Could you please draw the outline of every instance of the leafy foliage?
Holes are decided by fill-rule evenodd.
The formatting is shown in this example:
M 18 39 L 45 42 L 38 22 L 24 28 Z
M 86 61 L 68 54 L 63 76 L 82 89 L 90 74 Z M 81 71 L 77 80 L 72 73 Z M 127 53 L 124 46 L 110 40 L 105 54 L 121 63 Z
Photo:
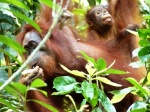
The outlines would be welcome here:
M 126 88 L 119 90 L 115 90 L 111 92 L 114 96 L 110 101 L 104 92 L 103 83 L 116 87 L 120 87 L 121 85 L 116 83 L 109 80 L 104 76 L 111 74 L 118 74 L 122 75 L 127 73 L 119 70 L 115 70 L 111 68 L 115 61 L 108 67 L 106 67 L 106 61 L 100 57 L 97 61 L 85 54 L 86 53 L 81 52 L 84 58 L 88 62 L 86 67 L 88 74 L 81 71 L 74 70 L 70 70 L 61 64 L 63 69 L 72 74 L 79 77 L 84 78 L 83 82 L 79 82 L 75 79 L 71 77 L 67 76 L 57 77 L 54 81 L 54 87 L 58 92 L 53 93 L 53 95 L 65 95 L 70 98 L 73 104 L 76 111 L 83 111 L 84 107 L 85 109 L 88 102 L 92 107 L 92 112 L 102 112 L 103 110 L 108 111 L 115 112 L 115 109 L 112 103 L 116 103 L 121 101 L 129 92 L 140 97 L 141 99 L 130 106 L 127 112 L 145 112 L 150 111 L 150 103 L 149 99 L 150 89 L 149 90 L 150 84 L 150 24 L 150 4 L 149 0 L 145 0 L 145 2 L 141 2 L 141 11 L 144 17 L 143 25 L 143 29 L 136 30 L 138 35 L 139 35 L 140 39 L 139 43 L 140 47 L 133 52 L 133 56 L 138 56 L 141 60 L 138 62 L 136 62 L 129 64 L 133 67 L 137 68 L 141 66 L 145 66 L 147 70 L 147 74 L 145 78 L 139 82 L 132 78 L 125 79 L 130 82 L 134 86 Z M 14 41 L 16 35 L 20 30 L 21 26 L 27 22 L 32 25 L 39 31 L 41 31 L 39 27 L 33 20 L 35 17 L 36 13 L 39 9 L 39 2 L 41 2 L 51 7 L 52 7 L 52 1 L 48 2 L 47 0 L 12 0 L 0 0 L 0 85 L 2 85 L 11 75 L 13 73 L 21 66 L 22 60 L 18 54 L 21 54 L 26 51 L 19 45 Z M 41 79 L 36 79 L 30 86 L 26 86 L 21 84 L 17 82 L 13 82 L 8 85 L 4 90 L 0 92 L 0 112 L 13 111 L 11 110 L 18 112 L 22 111 L 26 111 L 25 105 L 27 101 L 32 101 L 30 100 L 26 100 L 26 95 L 27 91 L 31 90 L 35 90 L 40 92 L 47 96 L 47 92 L 37 89 L 46 85 Z M 84 5 L 82 0 L 72 0 L 77 4 L 77 8 L 72 11 L 78 18 L 78 22 L 74 25 L 79 31 L 83 32 L 87 26 L 84 21 L 84 15 L 90 6 L 91 7 L 100 4 L 101 0 L 85 0 L 89 5 Z M 79 108 L 76 105 L 74 101 L 68 93 L 75 92 L 79 94 L 83 95 L 84 98 Z M 55 112 L 59 111 L 49 105 L 42 102 L 35 100 L 31 100 L 43 106 L 48 108 L 49 110 Z M 98 86 L 95 82 L 99 82 Z
M 70 70 L 64 66 L 62 64 L 61 66 L 62 68 L 73 75 L 84 78 L 83 82 L 78 82 L 73 78 L 69 76 L 61 76 L 54 79 L 54 85 L 53 87 L 59 92 L 55 92 L 51 95 L 66 95 L 74 91 L 75 92 L 79 94 L 83 95 L 84 99 L 82 100 L 88 103 L 92 106 L 92 111 L 96 111 L 97 109 L 103 111 L 103 109 L 108 112 L 110 111 L 112 112 L 116 112 L 115 108 L 114 107 L 107 96 L 105 95 L 103 85 L 102 83 L 108 84 L 109 85 L 118 87 L 122 86 L 122 85 L 115 83 L 104 77 L 105 76 L 107 76 L 104 74 L 113 74 L 114 72 L 120 74 L 126 74 L 126 72 L 118 70 L 110 69 L 110 68 L 114 63 L 106 69 L 106 61 L 101 58 L 95 61 L 94 58 L 92 58 L 88 56 L 83 52 L 80 53 L 82 54 L 84 59 L 89 63 L 86 64 L 86 68 L 88 73 L 85 73 L 81 71 L 74 70 Z M 77 108 L 75 105 L 76 111 L 82 110 L 81 108 L 82 106 L 78 109 Z M 74 100 L 73 103 L 75 104 Z M 97 84 L 95 82 L 96 80 Z M 86 105 L 86 104 L 87 103 L 83 104 Z M 102 107 L 104 107 L 103 108 L 99 108 Z M 100 87 L 99 85 L 100 83 Z M 82 103 L 80 104 L 82 105 Z M 108 71 L 110 72 L 107 72 Z

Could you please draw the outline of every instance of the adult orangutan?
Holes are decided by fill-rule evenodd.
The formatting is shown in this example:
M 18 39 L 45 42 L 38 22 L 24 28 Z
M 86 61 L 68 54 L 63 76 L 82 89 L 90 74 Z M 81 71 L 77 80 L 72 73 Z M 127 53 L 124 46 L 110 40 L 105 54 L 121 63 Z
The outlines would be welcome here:
M 64 112 L 63 101 L 63 96 L 51 96 L 51 93 L 55 91 L 52 87 L 53 87 L 53 79 L 58 76 L 67 75 L 71 75 L 65 72 L 60 66 L 59 63 L 63 65 L 72 70 L 78 70 L 86 72 L 85 69 L 85 64 L 86 64 L 85 60 L 81 58 L 76 58 L 81 54 L 77 51 L 84 51 L 88 55 L 96 59 L 103 58 L 107 61 L 107 65 L 110 65 L 115 59 L 116 61 L 113 67 L 114 69 L 118 69 L 130 72 L 126 75 L 109 75 L 108 77 L 111 81 L 116 82 L 123 85 L 122 89 L 131 85 L 123 78 L 132 77 L 139 81 L 143 76 L 143 69 L 134 69 L 129 66 L 129 63 L 133 61 L 131 54 L 132 50 L 137 46 L 136 39 L 130 34 L 125 30 L 128 29 L 135 30 L 137 27 L 133 21 L 136 16 L 132 16 L 138 9 L 137 4 L 138 0 L 109 0 L 108 10 L 100 6 L 95 7 L 87 13 L 87 20 L 90 24 L 89 29 L 90 35 L 91 37 L 87 41 L 83 41 L 77 40 L 78 36 L 70 27 L 66 26 L 59 30 L 59 23 L 55 28 L 50 38 L 47 42 L 37 53 L 33 58 L 29 64 L 29 68 L 34 68 L 32 73 L 25 78 L 19 80 L 23 83 L 30 83 L 32 80 L 41 75 L 43 75 L 44 79 L 48 86 L 44 88 L 48 94 L 48 98 L 43 95 L 37 91 L 29 91 L 27 97 L 29 99 L 36 99 L 47 103 L 57 108 L 60 112 Z M 18 42 L 22 44 L 27 51 L 26 59 L 30 54 L 37 46 L 41 41 L 47 32 L 51 24 L 51 13 L 49 13 L 50 9 L 46 8 L 41 11 L 41 17 L 39 14 L 39 19 L 37 22 L 42 29 L 42 33 L 37 32 L 33 27 L 29 25 L 25 25 L 23 32 L 20 33 L 17 38 Z M 115 105 L 117 111 L 120 112 L 120 111 L 125 112 L 127 109 L 135 100 L 134 96 L 128 94 L 124 100 L 116 104 Z M 47 109 L 35 103 L 30 101 L 31 102 L 27 102 L 27 106 L 30 111 L 37 112 L 50 112 Z M 110 87 L 112 86 L 105 85 L 105 92 L 117 89 L 121 88 Z M 80 102 L 80 98 L 74 96 L 75 102 Z M 102 20 L 102 23 L 99 23 L 99 20 Z M 107 95 L 111 98 L 110 94 Z M 109 17 L 105 17 L 105 15 Z

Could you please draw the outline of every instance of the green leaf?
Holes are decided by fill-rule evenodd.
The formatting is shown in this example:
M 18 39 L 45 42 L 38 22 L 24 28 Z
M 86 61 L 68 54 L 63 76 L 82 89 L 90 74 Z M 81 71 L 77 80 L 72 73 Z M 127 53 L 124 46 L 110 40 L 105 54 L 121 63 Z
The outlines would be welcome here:
M 19 61 L 17 57 L 13 56 L 10 52 L 5 52 L 7 51 L 0 48 L 0 52 L 2 52 L 14 60 L 14 61 L 18 62 L 18 64 L 22 65 L 22 62 Z
M 30 87 L 36 88 L 43 87 L 47 86 L 47 85 L 42 79 L 38 78 L 36 79 L 31 83 Z
M 140 38 L 145 39 L 146 39 L 149 34 L 150 36 L 150 29 L 139 29 L 137 30 Z
M 51 8 L 52 8 L 53 4 L 54 3 L 50 0 L 39 0 L 39 1 L 48 6 Z
M 114 95 L 111 100 L 111 103 L 117 103 L 121 101 L 127 94 L 136 89 L 132 88 L 134 87 L 130 87 L 120 90 L 115 90 L 109 93 L 115 94 Z
M 149 41 L 144 39 L 140 39 L 139 44 L 141 47 L 147 46 L 150 45 L 150 42 Z
M 81 104 L 79 112 L 82 112 L 85 108 L 86 103 L 87 103 L 86 99 L 83 99 L 81 103 Z
M 97 107 L 93 109 L 92 108 L 92 112 L 104 112 L 100 109 L 102 108 Z
M 28 101 L 32 101 L 37 103 L 44 107 L 53 112 L 60 112 L 58 110 L 49 104 L 42 102 L 38 100 L 26 100 Z
M 121 87 L 123 85 L 115 83 L 111 81 L 107 78 L 103 77 L 95 77 L 97 78 L 93 78 L 93 80 L 99 80 L 99 81 L 109 85 L 117 87 Z
M 38 24 L 29 18 L 19 12 L 18 12 L 14 10 L 7 10 L 10 11 L 17 17 L 27 22 L 31 25 L 39 32 L 41 32 L 41 30 Z
M 53 88 L 54 88 L 59 92 L 69 92 L 73 90 L 74 90 L 74 89 L 78 83 L 77 83 L 75 79 L 69 76 L 62 76 L 55 78 L 53 82 Z
M 150 7 L 150 1 L 149 0 L 145 0 L 146 4 L 148 4 Z
M 87 63 L 85 67 L 88 72 L 88 73 L 90 76 L 95 75 L 93 74 L 97 71 L 96 70 L 93 66 L 93 64 L 89 62 L 90 63 Z
M 91 100 L 94 96 L 94 90 L 92 86 L 93 85 L 87 82 L 88 81 L 83 81 L 81 85 L 82 90 L 83 92 L 82 93 L 84 97 L 87 101 Z
M 133 78 L 126 78 L 127 82 L 128 81 L 133 85 L 142 93 L 148 95 L 148 94 L 144 88 L 142 88 L 142 86 Z
M 148 109 L 143 108 L 141 109 L 135 109 L 128 112 L 149 112 L 147 111 Z
M 138 55 L 141 60 L 145 62 L 150 60 L 150 45 L 148 46 L 146 46 L 139 51 Z
M 80 71 L 74 70 L 70 70 L 66 67 L 62 65 L 60 65 L 63 69 L 69 73 L 74 75 L 77 76 L 81 77 L 86 78 L 85 75 L 85 73 Z
M 17 90 L 23 95 L 25 95 L 27 90 L 27 87 L 25 85 L 18 82 L 12 82 L 11 85 L 12 86 Z
M 11 85 L 7 85 L 4 89 L 5 90 L 9 93 L 13 95 L 17 93 L 17 92 Z M 0 82 L 0 87 L 3 83 Z
M 10 24 L 13 25 L 15 24 L 14 18 L 12 18 L 12 17 L 8 15 L 3 13 L 0 11 L 0 18 L 1 22 L 5 22 Z
M 108 69 L 106 72 L 106 73 L 111 74 L 126 74 L 129 73 L 124 71 L 113 69 Z
M 144 102 L 140 101 L 138 101 L 136 102 L 130 106 L 128 110 L 126 111 L 129 112 L 147 112 L 147 108 L 148 104 Z
M 93 109 L 96 105 L 97 107 L 98 101 L 99 92 L 99 88 L 96 84 L 92 84 L 92 86 L 94 90 L 94 96 L 89 102 L 91 105 Z
M 94 59 L 95 58 L 90 57 L 85 53 L 82 51 L 79 52 L 83 55 L 83 56 L 86 61 L 93 63 L 94 67 L 96 67 L 96 63 Z
M 104 92 L 99 89 L 99 93 L 98 91 L 99 95 L 99 98 L 98 99 L 106 111 L 107 112 L 116 112 L 116 109 L 115 108 L 111 103 L 109 99 L 104 93 Z
M 1 0 L 0 2 L 5 3 L 9 3 L 19 7 L 25 9 L 29 11 L 29 7 L 22 2 L 17 0 Z
M 96 4 L 96 0 L 88 0 L 89 5 L 91 6 L 95 6 Z
M 70 93 L 72 91 L 64 91 L 60 92 L 54 92 L 50 95 L 66 95 Z
M 147 76 L 148 83 L 150 83 L 150 71 Z
M 6 36 L 2 35 L 0 35 L 0 42 L 1 42 L 7 45 L 15 50 L 20 54 L 21 54 L 26 51 L 25 50 L 19 43 L 18 43 L 12 39 Z
M 33 1 L 31 0 L 27 0 L 27 2 L 31 5 L 33 5 Z
M 109 75 L 105 73 L 114 65 L 115 61 L 112 63 L 110 64 L 112 65 L 110 65 L 106 68 L 95 73 L 94 76 L 97 76 L 103 74 L 103 76 Z
M 29 87 L 27 91 L 34 90 L 34 91 L 38 91 L 47 97 L 48 96 L 46 91 L 39 89 L 31 87 Z
M 100 58 L 96 61 L 96 64 L 97 62 L 96 67 L 98 71 L 102 70 L 106 68 L 106 61 L 104 59 Z
M 111 103 L 117 103 L 121 101 L 127 94 L 120 94 L 118 95 L 114 95 L 112 99 L 111 98 Z
M 133 62 L 128 65 L 131 66 L 133 68 L 139 68 L 146 65 L 144 64 L 146 63 L 139 61 L 135 62 Z
M 15 108 L 12 104 L 12 102 L 9 102 L 5 100 L 7 99 L 0 98 L 0 104 L 4 104 L 5 105 L 11 109 L 12 109 L 16 112 L 17 112 L 16 106 Z
M 137 48 L 136 49 L 132 51 L 132 57 L 137 57 L 138 55 L 138 53 L 141 49 L 141 47 Z

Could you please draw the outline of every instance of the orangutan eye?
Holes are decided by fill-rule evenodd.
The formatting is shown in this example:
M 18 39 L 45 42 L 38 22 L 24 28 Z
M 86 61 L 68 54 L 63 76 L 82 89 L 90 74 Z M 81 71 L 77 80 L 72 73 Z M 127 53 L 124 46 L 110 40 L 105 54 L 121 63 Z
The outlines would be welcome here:
M 101 15 L 101 11 L 97 10 L 99 11 L 96 11 L 96 16 L 97 16 Z
M 24 47 L 29 55 L 30 54 L 31 54 L 34 49 L 38 46 L 38 43 L 34 41 L 30 41 L 25 45 L 24 46 Z
M 29 44 L 30 47 L 31 45 L 34 50 L 38 45 L 38 43 L 34 41 L 30 41 Z

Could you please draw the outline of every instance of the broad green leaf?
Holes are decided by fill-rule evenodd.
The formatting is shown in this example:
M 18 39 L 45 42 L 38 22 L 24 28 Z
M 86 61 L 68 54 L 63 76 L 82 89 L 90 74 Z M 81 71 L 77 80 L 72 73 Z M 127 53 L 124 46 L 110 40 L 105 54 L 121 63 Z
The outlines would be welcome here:
M 44 107 L 53 112 L 60 112 L 58 110 L 49 104 L 42 102 L 38 100 L 26 100 L 28 101 L 32 101 L 37 103 Z
M 104 93 L 104 92 L 99 89 L 99 98 L 98 99 L 106 111 L 107 112 L 116 112 L 116 110 L 114 106 L 112 104 L 109 99 Z
M 149 14 L 145 14 L 150 11 L 149 7 L 147 3 L 147 1 L 150 1 L 148 0 L 143 0 L 145 1 L 141 0 L 139 1 L 142 6 L 142 7 L 144 11 L 145 12 L 147 12 L 144 14 L 148 15 Z
M 18 12 L 14 10 L 7 10 L 10 11 L 17 17 L 27 22 L 31 25 L 39 32 L 41 32 L 41 30 L 38 24 L 29 18 L 19 12 Z
M 5 105 L 11 109 L 12 109 L 16 112 L 17 112 L 17 108 L 12 105 L 12 102 L 9 102 L 5 100 L 7 99 L 0 98 L 0 104 L 4 104 Z
M 95 77 L 97 78 L 93 78 L 93 80 L 99 80 L 99 81 L 109 85 L 117 87 L 121 87 L 123 85 L 119 84 L 118 84 L 109 80 L 108 78 L 102 77 Z
M 96 67 L 98 70 L 102 70 L 106 68 L 106 61 L 104 59 L 100 58 L 96 61 L 97 65 L 96 63 Z
M 94 76 L 98 76 L 102 74 L 104 75 L 102 76 L 105 76 L 109 74 L 105 73 L 114 65 L 115 61 L 112 63 L 110 64 L 112 65 L 110 65 L 106 68 L 95 73 Z
M 25 95 L 27 90 L 27 87 L 24 85 L 18 82 L 12 82 L 11 85 L 12 86 L 17 90 L 23 95 Z
M 30 87 L 36 88 L 48 86 L 47 85 L 42 79 L 36 78 L 38 79 L 36 79 L 31 83 Z
M 113 69 L 108 69 L 106 72 L 106 73 L 111 74 L 126 74 L 129 73 L 124 71 Z
M 138 55 L 138 53 L 141 49 L 141 47 L 137 48 L 136 49 L 132 51 L 132 57 L 137 57 Z
M 120 94 L 118 95 L 114 95 L 112 99 L 111 98 L 111 103 L 117 103 L 121 101 L 127 94 Z
M 85 60 L 89 62 L 90 60 L 91 64 L 92 62 L 95 67 L 96 67 L 96 63 L 94 59 L 95 58 L 90 57 L 85 53 L 82 51 L 79 52 L 83 55 L 83 56 Z
M 139 51 L 138 55 L 141 60 L 145 62 L 150 60 L 150 45 L 148 46 L 146 46 Z
M 148 94 L 144 88 L 142 88 L 142 86 L 133 78 L 126 78 L 127 82 L 128 81 L 138 89 L 140 89 L 138 90 L 144 94 L 148 95 Z
M 29 7 L 22 2 L 17 0 L 0 0 L 0 2 L 5 3 L 9 3 L 19 7 L 25 9 L 29 11 Z
M 77 76 L 81 77 L 86 78 L 85 75 L 85 73 L 80 71 L 74 70 L 70 70 L 66 67 L 62 65 L 60 65 L 63 69 L 69 73 L 74 75 Z
M 81 85 L 76 85 L 75 89 L 74 90 L 75 92 L 80 94 L 81 92 L 82 94 L 82 90 L 80 86 Z
M 121 94 L 125 94 L 135 90 L 135 88 L 133 87 L 127 87 L 129 88 L 125 88 L 120 90 L 116 90 L 109 92 L 115 95 Z
M 17 93 L 17 92 L 12 86 L 8 85 L 3 89 L 5 90 L 9 93 L 13 95 Z M 4 83 L 0 82 L 0 86 Z
M 8 74 L 6 70 L 7 68 L 7 66 L 3 66 L 3 68 L 1 65 L 0 70 L 0 83 L 1 81 L 0 87 L 2 83 L 3 84 L 7 79 L 8 81 Z M 2 59 L 1 56 L 0 58 Z
M 139 68 L 146 65 L 144 64 L 146 63 L 139 61 L 135 62 L 133 62 L 128 65 L 131 66 L 133 68 Z
M 144 102 L 140 101 L 138 101 L 134 103 L 129 107 L 130 108 L 126 111 L 129 112 L 148 112 L 147 109 L 148 104 Z
M 2 52 L 11 58 L 15 61 L 19 63 L 18 64 L 22 65 L 20 64 L 23 64 L 17 59 L 19 58 L 13 56 L 13 54 L 12 56 L 10 52 L 6 52 L 6 51 L 0 48 L 0 52 Z
M 149 34 L 150 36 L 150 29 L 139 29 L 137 30 L 140 38 L 145 39 L 146 39 Z
M 13 25 L 15 24 L 14 18 L 13 18 L 10 16 L 1 12 L 0 13 L 0 18 L 1 22 L 5 22 L 10 24 Z
M 92 86 L 93 85 L 87 82 L 88 81 L 83 81 L 81 85 L 82 90 L 83 92 L 82 93 L 84 97 L 87 101 L 91 100 L 94 96 L 94 90 Z
M 7 45 L 15 50 L 20 54 L 21 54 L 26 51 L 25 50 L 19 43 L 18 43 L 12 39 L 6 36 L 2 35 L 0 35 L 0 42 L 1 42 Z
M 59 92 L 69 92 L 73 90 L 74 90 L 74 89 L 78 83 L 77 83 L 75 79 L 69 76 L 59 76 L 61 77 L 56 77 L 53 82 L 53 88 L 54 88 Z
M 94 90 L 94 96 L 89 102 L 93 109 L 96 105 L 97 107 L 98 102 L 99 92 L 99 88 L 96 84 L 92 84 L 92 86 Z
M 150 19 L 150 15 L 146 15 L 145 17 L 144 15 L 144 19 Z
M 128 87 L 130 88 L 126 88 L 121 90 L 115 90 L 109 93 L 115 94 L 114 95 L 111 100 L 111 103 L 117 103 L 121 101 L 127 94 L 134 90 L 136 90 L 132 87 Z
M 139 44 L 141 47 L 147 46 L 150 45 L 150 42 L 149 41 L 144 39 L 140 39 Z

